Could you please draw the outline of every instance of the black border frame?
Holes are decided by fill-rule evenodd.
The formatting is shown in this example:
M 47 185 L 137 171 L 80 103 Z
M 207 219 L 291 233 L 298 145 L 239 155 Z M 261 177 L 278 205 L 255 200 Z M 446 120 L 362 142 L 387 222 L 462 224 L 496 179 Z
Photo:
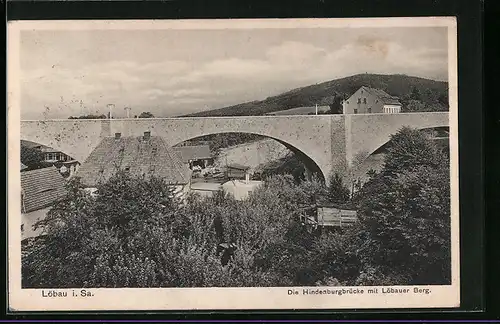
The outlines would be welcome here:
M 166 1 L 97 1 L 93 2 L 77 1 L 37 1 L 13 0 L 6 3 L 7 20 L 111 19 L 157 19 L 260 18 L 333 18 L 430 16 L 457 16 L 458 38 L 459 141 L 460 189 L 460 211 L 461 307 L 457 309 L 332 310 L 312 311 L 303 310 L 289 311 L 169 311 L 147 312 L 150 319 L 199 319 L 216 314 L 219 319 L 228 319 L 237 315 L 242 319 L 255 319 L 263 317 L 270 319 L 301 319 L 310 318 L 312 314 L 321 319 L 363 319 L 367 317 L 391 319 L 421 316 L 444 319 L 459 313 L 462 318 L 477 319 L 479 313 L 485 310 L 485 281 L 484 198 L 484 138 L 482 104 L 483 81 L 482 60 L 482 15 L 483 3 L 478 0 L 421 0 L 417 1 L 383 0 L 346 0 L 342 2 L 327 0 L 302 0 L 291 3 L 274 1 L 194 1 L 190 0 Z M 83 319 L 110 319 L 115 318 L 140 319 L 141 312 L 70 312 L 11 312 L 6 308 L 5 316 L 9 319 L 63 319 L 73 316 Z

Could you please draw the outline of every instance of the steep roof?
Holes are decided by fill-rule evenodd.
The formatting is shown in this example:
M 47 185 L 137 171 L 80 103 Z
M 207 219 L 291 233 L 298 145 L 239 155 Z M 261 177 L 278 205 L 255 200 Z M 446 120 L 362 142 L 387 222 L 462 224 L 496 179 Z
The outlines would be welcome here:
M 211 154 L 209 145 L 195 145 L 191 146 L 186 146 L 174 147 L 174 151 L 178 153 L 180 157 L 183 162 L 187 162 L 190 160 L 205 159 L 209 159 L 211 158 Z
M 30 148 L 42 147 L 44 145 L 41 145 L 41 144 L 30 141 L 25 140 L 21 140 L 21 146 L 27 147 Z
M 62 175 L 61 175 L 54 166 L 46 168 L 21 172 L 22 204 L 22 212 L 26 213 L 48 207 L 64 196 L 66 194 L 65 181 Z
M 76 176 L 81 177 L 82 184 L 91 187 L 95 187 L 101 182 L 106 181 L 119 170 L 123 170 L 128 171 L 131 175 L 139 177 L 146 177 L 153 176 L 161 178 L 170 184 L 185 184 L 190 181 L 191 173 L 190 169 L 183 163 L 175 152 L 161 137 L 151 136 L 147 139 L 140 137 L 122 137 L 118 139 L 111 137 L 104 138 L 101 142 L 92 152 L 76 173 Z
M 398 97 L 389 95 L 384 90 L 372 88 L 364 86 L 361 88 L 373 95 L 377 97 L 385 104 L 397 105 L 401 105 L 401 104 Z

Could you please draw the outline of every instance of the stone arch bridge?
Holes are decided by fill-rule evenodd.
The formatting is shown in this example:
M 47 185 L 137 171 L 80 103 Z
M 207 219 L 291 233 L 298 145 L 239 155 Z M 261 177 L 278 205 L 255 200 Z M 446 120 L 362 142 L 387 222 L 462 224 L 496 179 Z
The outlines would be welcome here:
M 131 119 L 59 120 L 21 121 L 21 139 L 36 142 L 59 150 L 84 163 L 85 160 L 104 137 L 120 133 L 124 136 L 141 136 L 146 131 L 150 131 L 152 136 L 161 136 L 172 146 L 193 138 L 218 133 L 236 132 L 257 134 L 275 139 L 303 157 L 309 169 L 320 171 L 325 178 L 333 171 L 345 174 L 360 155 L 367 156 L 389 141 L 390 136 L 405 126 L 421 129 L 449 126 L 449 112 L 424 113 L 374 114 L 340 115 L 276 116 L 245 116 L 223 117 Z

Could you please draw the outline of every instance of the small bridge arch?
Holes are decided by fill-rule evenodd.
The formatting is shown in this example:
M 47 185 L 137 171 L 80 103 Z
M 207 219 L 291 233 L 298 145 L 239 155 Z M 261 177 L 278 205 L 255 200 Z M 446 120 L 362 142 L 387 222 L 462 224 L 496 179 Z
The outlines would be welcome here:
M 381 114 L 346 115 L 346 151 L 347 161 L 350 167 L 356 162 L 359 164 L 362 160 L 371 155 L 381 147 L 390 141 L 391 135 L 395 134 L 402 128 L 406 126 L 420 130 L 438 128 L 449 127 L 449 112 L 430 112 L 428 113 L 415 113 Z

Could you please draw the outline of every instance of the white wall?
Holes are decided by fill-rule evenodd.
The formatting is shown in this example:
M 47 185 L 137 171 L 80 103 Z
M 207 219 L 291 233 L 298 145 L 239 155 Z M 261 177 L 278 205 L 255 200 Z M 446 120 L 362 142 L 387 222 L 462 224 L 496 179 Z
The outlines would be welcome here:
M 237 180 L 233 180 L 225 183 L 222 186 L 225 193 L 233 196 L 237 200 L 243 200 L 248 198 L 250 193 L 256 189 L 262 182 L 260 181 L 250 181 L 249 183 L 245 183 L 245 181 Z
M 23 227 L 22 235 L 22 239 L 24 239 L 37 236 L 43 233 L 43 229 L 39 228 L 35 231 L 32 227 L 37 221 L 45 218 L 47 214 L 51 207 L 21 214 L 21 218 Z
M 401 106 L 399 105 L 390 105 L 386 104 L 385 106 L 384 104 L 384 113 L 400 113 L 401 111 Z

